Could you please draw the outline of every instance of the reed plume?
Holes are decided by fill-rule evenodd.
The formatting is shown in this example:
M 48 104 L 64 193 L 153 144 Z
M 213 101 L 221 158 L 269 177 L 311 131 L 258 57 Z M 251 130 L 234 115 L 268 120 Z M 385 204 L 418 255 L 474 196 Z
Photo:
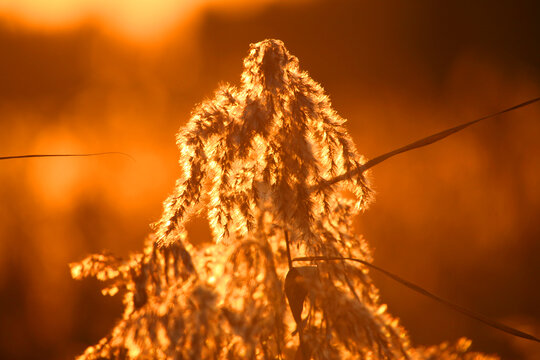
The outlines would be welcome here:
M 292 267 L 291 256 L 347 257 L 372 261 L 367 241 L 353 232 L 352 217 L 367 207 L 373 196 L 365 172 L 357 171 L 364 163 L 345 127 L 345 121 L 333 110 L 329 99 L 321 87 L 299 68 L 298 60 L 288 52 L 280 40 L 266 40 L 250 46 L 239 86 L 222 85 L 211 99 L 203 102 L 195 108 L 189 121 L 177 136 L 182 174 L 172 195 L 166 200 L 162 217 L 154 226 L 155 231 L 147 240 L 142 252 L 123 260 L 108 254 L 93 255 L 71 266 L 73 278 L 92 276 L 109 283 L 103 294 L 123 293 L 125 308 L 122 318 L 108 336 L 86 350 L 80 359 L 452 359 L 496 359 L 469 351 L 470 341 L 461 338 L 455 345 L 444 344 L 426 348 L 411 346 L 407 332 L 385 308 L 364 264 L 341 261 L 305 261 L 299 266 Z M 188 238 L 186 225 L 190 217 L 206 214 L 213 236 L 212 243 Z M 342 174 L 355 174 L 335 183 L 329 181 Z

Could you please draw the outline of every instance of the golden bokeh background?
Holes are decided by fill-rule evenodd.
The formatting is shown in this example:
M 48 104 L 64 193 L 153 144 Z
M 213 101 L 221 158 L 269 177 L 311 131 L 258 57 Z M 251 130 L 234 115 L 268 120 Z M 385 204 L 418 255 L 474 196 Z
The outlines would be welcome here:
M 156 221 L 179 173 L 174 136 L 196 103 L 209 96 L 220 82 L 238 83 L 244 56 L 250 43 L 278 37 L 300 61 L 300 65 L 327 90 L 337 111 L 345 118 L 359 150 L 368 158 L 455 124 L 493 112 L 540 95 L 540 7 L 533 1 L 458 1 L 442 4 L 424 0 L 415 2 L 317 1 L 136 0 L 128 2 L 109 2 L 102 0 L 0 0 L 0 155 L 124 151 L 136 158 L 135 162 L 121 156 L 0 161 L 0 355 L 1 359 L 69 359 L 107 334 L 121 313 L 121 299 L 102 297 L 97 281 L 71 281 L 68 264 L 105 249 L 124 256 L 141 248 L 151 222 Z M 483 123 L 432 146 L 392 159 L 373 169 L 373 181 L 378 200 L 357 220 L 357 228 L 374 248 L 375 263 L 421 285 L 443 297 L 538 336 L 540 328 L 540 105 L 534 105 Z M 415 344 L 431 344 L 466 336 L 473 340 L 473 350 L 499 354 L 506 359 L 534 359 L 540 352 L 538 345 L 502 333 L 457 314 L 374 273 L 383 300 L 408 329 Z M 190 227 L 192 236 L 208 236 L 203 223 L 197 222 Z

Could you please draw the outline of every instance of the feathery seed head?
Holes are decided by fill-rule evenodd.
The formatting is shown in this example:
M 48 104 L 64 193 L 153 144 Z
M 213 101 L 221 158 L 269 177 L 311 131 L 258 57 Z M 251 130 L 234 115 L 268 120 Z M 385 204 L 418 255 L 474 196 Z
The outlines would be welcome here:
M 112 295 L 123 289 L 125 308 L 123 316 L 110 334 L 85 352 L 79 359 L 274 359 L 281 358 L 312 359 L 434 359 L 474 359 L 474 355 L 445 345 L 436 348 L 414 349 L 409 346 L 407 334 L 379 303 L 377 290 L 372 283 L 364 266 L 341 262 L 320 262 L 289 269 L 287 251 L 300 255 L 371 259 L 367 243 L 353 232 L 352 215 L 368 201 L 369 190 L 362 175 L 325 187 L 326 180 L 355 169 L 363 162 L 344 126 L 345 121 L 333 109 L 322 88 L 298 68 L 298 62 L 278 40 L 266 40 L 252 45 L 245 61 L 241 84 L 238 88 L 226 85 L 219 88 L 213 99 L 205 101 L 194 110 L 188 123 L 177 136 L 182 174 L 165 205 L 161 220 L 155 224 L 156 234 L 147 240 L 143 252 L 124 260 L 105 254 L 92 256 L 72 266 L 72 275 L 77 279 L 90 275 L 112 283 L 104 293 Z M 215 241 L 201 243 L 188 239 L 185 224 L 195 213 L 206 213 Z M 343 189 L 355 193 L 355 202 L 342 196 Z M 286 234 L 291 234 L 293 249 L 286 248 Z M 286 309 L 286 296 L 291 310 Z

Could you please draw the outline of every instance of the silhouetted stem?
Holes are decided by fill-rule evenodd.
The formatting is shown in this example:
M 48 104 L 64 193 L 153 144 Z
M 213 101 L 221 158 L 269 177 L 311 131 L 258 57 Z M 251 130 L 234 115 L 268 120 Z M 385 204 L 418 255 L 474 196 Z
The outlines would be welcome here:
M 126 153 L 120 152 L 97 152 L 99 153 L 94 153 L 72 154 L 34 154 L 22 155 L 4 156 L 0 157 L 0 160 L 22 159 L 25 158 L 35 158 L 56 157 L 86 157 L 91 156 L 114 155 L 120 155 L 125 156 L 129 158 L 134 161 L 136 160 L 130 155 Z
M 290 250 L 290 245 L 289 240 L 288 231 L 285 230 L 284 233 L 285 233 L 286 247 L 287 256 L 289 268 L 289 270 L 291 269 L 293 265 L 292 264 L 292 260 Z
M 341 257 L 311 256 L 309 257 L 300 257 L 292 259 L 292 261 L 312 261 L 323 260 L 325 261 L 346 260 L 358 262 L 370 268 L 378 271 L 407 287 L 419 293 L 447 306 L 448 307 L 469 317 L 484 323 L 489 326 L 510 334 L 519 337 L 534 341 L 540 343 L 540 339 L 534 336 L 511 327 L 489 318 L 476 312 L 463 307 L 441 298 L 434 294 L 411 282 L 402 278 L 397 275 L 377 266 L 366 261 L 354 258 Z
M 442 131 L 426 137 L 394 150 L 378 156 L 368 161 L 356 169 L 326 181 L 312 188 L 312 191 L 318 188 L 323 188 L 334 184 L 341 181 L 349 179 L 354 176 L 362 173 L 374 166 L 392 157 L 405 152 L 429 145 L 433 143 L 441 140 L 472 125 L 484 120 L 489 119 L 514 110 L 530 105 L 536 102 L 540 101 L 540 97 L 535 98 L 500 111 L 462 124 Z

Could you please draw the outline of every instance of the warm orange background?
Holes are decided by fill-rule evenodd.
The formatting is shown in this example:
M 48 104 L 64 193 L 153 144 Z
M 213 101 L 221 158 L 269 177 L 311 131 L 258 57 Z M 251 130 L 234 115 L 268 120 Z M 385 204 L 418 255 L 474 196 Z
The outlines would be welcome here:
M 120 298 L 102 298 L 97 281 L 71 281 L 67 264 L 107 248 L 119 256 L 140 249 L 150 223 L 160 218 L 161 203 L 169 194 L 179 173 L 174 137 L 196 103 L 209 96 L 221 81 L 237 83 L 248 44 L 271 37 L 282 39 L 301 64 L 328 91 L 338 112 L 349 121 L 349 128 L 360 151 L 370 157 L 436 131 L 540 95 L 540 10 L 535 1 L 454 1 L 441 6 L 427 0 L 414 2 L 392 1 L 217 1 L 154 1 L 110 2 L 97 0 L 0 1 L 0 156 L 31 153 L 124 151 L 136 158 L 136 163 L 120 156 L 0 161 L 0 359 L 69 359 L 108 333 L 121 311 Z M 358 221 L 358 229 L 374 247 L 376 263 L 453 301 L 540 336 L 540 104 L 479 125 L 435 145 L 390 160 L 372 170 L 378 200 Z M 391 312 L 402 319 L 416 344 L 431 344 L 466 336 L 472 338 L 474 350 L 496 352 L 509 359 L 536 359 L 540 350 L 539 345 L 511 337 L 455 313 L 388 280 L 373 275 Z M 193 235 L 202 230 L 200 224 L 191 228 Z

